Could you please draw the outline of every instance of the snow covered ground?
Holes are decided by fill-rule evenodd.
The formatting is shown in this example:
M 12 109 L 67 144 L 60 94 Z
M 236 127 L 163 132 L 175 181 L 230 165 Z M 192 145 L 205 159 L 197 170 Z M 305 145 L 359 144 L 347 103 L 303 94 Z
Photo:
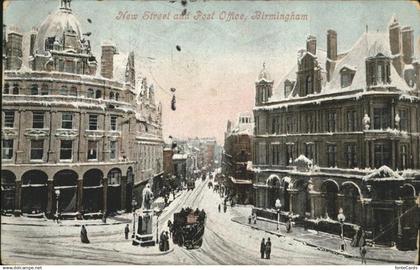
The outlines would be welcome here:
M 244 264 L 248 265 L 257 264 L 361 264 L 358 260 L 349 259 L 309 247 L 297 242 L 265 233 L 231 221 L 234 216 L 248 216 L 251 210 L 250 206 L 242 206 L 228 207 L 227 213 L 219 213 L 217 207 L 222 201 L 219 195 L 207 187 L 208 178 L 206 181 L 197 180 L 196 187 L 193 191 L 185 191 L 165 209 L 159 218 L 159 229 L 167 230 L 167 221 L 173 218 L 173 213 L 179 211 L 182 207 L 203 208 L 207 214 L 207 218 L 203 244 L 201 248 L 193 250 L 189 250 L 170 244 L 171 251 L 164 253 L 159 252 L 157 246 L 146 248 L 131 246 L 131 239 L 124 240 L 124 223 L 99 226 L 86 226 L 91 244 L 83 244 L 79 241 L 80 227 L 74 226 L 29 226 L 2 224 L 1 231 L 1 256 L 3 264 L 151 264 Z M 272 242 L 272 251 L 271 260 L 260 259 L 259 248 L 262 237 L 270 237 Z M 123 218 L 129 218 L 128 214 Z

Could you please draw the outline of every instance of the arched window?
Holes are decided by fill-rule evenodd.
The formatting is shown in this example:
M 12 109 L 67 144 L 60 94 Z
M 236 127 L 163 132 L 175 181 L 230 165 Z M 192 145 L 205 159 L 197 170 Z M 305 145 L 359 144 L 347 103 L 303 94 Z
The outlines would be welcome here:
M 13 93 L 14 95 L 18 95 L 19 93 L 19 85 L 18 84 L 14 84 L 13 87 Z
M 87 97 L 90 98 L 94 98 L 95 96 L 94 90 L 90 88 L 89 88 L 87 92 Z
M 49 92 L 48 86 L 47 84 L 43 84 L 41 87 L 41 95 L 47 95 L 51 94 Z
M 96 90 L 96 96 L 94 96 L 98 99 L 101 98 L 102 93 L 101 92 L 100 90 Z
M 109 95 L 109 99 L 112 100 L 114 99 L 114 92 L 111 91 Z
M 9 94 L 9 87 L 10 87 L 8 83 L 7 83 L 4 85 L 3 94 Z
M 62 86 L 60 90 L 60 95 L 68 96 L 66 95 L 68 95 L 68 91 L 67 86 Z
M 306 94 L 312 94 L 313 92 L 312 75 L 311 77 L 310 75 L 306 77 Z
M 74 86 L 73 85 L 70 89 L 70 96 L 75 96 L 76 98 L 77 94 L 77 88 Z
M 31 86 L 31 95 L 38 95 L 39 94 L 38 91 L 38 85 L 35 84 Z
M 115 100 L 118 101 L 119 99 L 119 93 L 116 93 L 115 96 Z

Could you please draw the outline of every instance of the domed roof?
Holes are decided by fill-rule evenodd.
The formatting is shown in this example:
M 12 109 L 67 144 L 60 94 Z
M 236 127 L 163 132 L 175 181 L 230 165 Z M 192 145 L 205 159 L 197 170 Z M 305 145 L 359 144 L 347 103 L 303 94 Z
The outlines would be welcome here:
M 80 39 L 81 33 L 81 29 L 80 24 L 78 20 L 73 14 L 70 8 L 63 8 L 58 9 L 55 13 L 50 14 L 40 26 L 39 29 L 36 40 L 36 46 L 34 50 L 45 51 L 45 40 L 49 37 L 56 37 L 60 39 L 63 37 L 63 34 L 66 29 L 72 29 L 77 35 Z
M 269 82 L 271 81 L 271 77 L 267 70 L 266 71 L 266 67 L 265 63 L 263 63 L 263 67 L 258 76 L 258 81 L 262 81 L 263 80 Z

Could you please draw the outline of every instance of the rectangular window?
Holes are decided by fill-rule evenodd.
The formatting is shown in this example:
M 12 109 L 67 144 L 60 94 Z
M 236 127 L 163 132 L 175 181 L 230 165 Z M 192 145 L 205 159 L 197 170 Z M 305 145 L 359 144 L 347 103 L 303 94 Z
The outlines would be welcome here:
M 111 130 L 115 131 L 116 129 L 117 131 L 117 116 L 111 116 L 110 120 L 111 124 Z
M 259 143 L 258 146 L 258 164 L 266 164 L 266 144 L 264 143 Z
M 336 159 L 336 153 L 337 148 L 335 144 L 328 144 L 327 147 L 327 166 L 330 167 L 335 167 L 337 166 Z
M 288 116 L 286 119 L 286 133 L 293 133 L 293 118 L 292 116 Z
M 88 160 L 97 160 L 97 141 L 88 141 Z
M 286 165 L 291 165 L 293 163 L 294 157 L 294 144 L 287 144 L 286 159 Z
M 98 115 L 89 115 L 89 130 L 97 130 L 98 126 L 97 127 L 98 119 Z
M 314 160 L 314 144 L 310 143 L 306 143 L 308 144 L 305 144 L 305 155 L 308 159 L 313 160 Z
M 14 122 L 15 112 L 13 111 L 4 111 L 4 127 L 14 127 Z
M 375 163 L 375 167 L 378 168 L 384 165 L 389 166 L 390 166 L 391 162 L 391 147 L 390 143 L 375 143 L 374 148 L 374 152 L 375 156 L 374 157 Z
M 352 143 L 345 145 L 345 156 L 346 164 L 348 168 L 353 168 L 357 166 L 356 155 L 356 144 Z
M 8 160 L 12 159 L 13 155 L 13 139 L 3 139 L 2 142 L 2 159 L 7 160 Z
M 73 142 L 70 140 L 63 140 L 61 141 L 60 154 L 60 159 L 63 160 L 71 160 L 72 158 L 72 146 Z
M 336 112 L 329 112 L 327 116 L 328 118 L 327 127 L 327 131 L 330 132 L 335 132 L 337 131 L 336 126 L 337 116 Z
M 116 159 L 117 153 L 117 142 L 115 141 L 110 141 L 110 159 Z
M 71 129 L 74 127 L 72 126 L 73 120 L 73 114 L 71 113 L 62 113 L 62 128 L 65 129 Z
M 403 170 L 408 168 L 408 146 L 406 145 L 401 145 L 400 148 L 400 157 L 401 169 Z
M 408 131 L 408 110 L 404 109 L 403 110 L 399 110 L 399 111 L 400 123 L 399 121 L 400 130 Z
M 386 129 L 390 127 L 390 109 L 385 107 L 383 108 L 374 108 L 374 129 Z
M 43 159 L 44 145 L 44 140 L 32 140 L 31 143 L 31 148 L 30 159 L 33 160 L 41 160 Z
M 315 132 L 315 118 L 313 113 L 308 113 L 306 116 L 306 131 L 307 133 L 311 133 Z
M 44 112 L 33 112 L 33 128 L 44 128 Z
M 346 117 L 347 123 L 347 131 L 351 132 L 356 131 L 356 111 L 347 111 Z
M 276 144 L 277 145 L 272 145 L 272 164 L 275 165 L 279 165 L 280 163 L 280 145 Z

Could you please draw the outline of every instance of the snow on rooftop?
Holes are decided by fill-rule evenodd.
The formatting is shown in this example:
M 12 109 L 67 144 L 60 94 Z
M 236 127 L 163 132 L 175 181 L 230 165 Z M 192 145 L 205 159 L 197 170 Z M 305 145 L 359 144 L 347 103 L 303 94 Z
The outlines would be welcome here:
M 390 168 L 388 166 L 384 165 L 378 169 L 376 169 L 371 173 L 363 178 L 364 181 L 372 180 L 379 181 L 398 180 L 404 180 L 404 178 L 399 175 L 399 174 L 395 172 Z
M 301 154 L 299 157 L 294 160 L 295 163 L 300 162 L 302 162 L 306 164 L 311 165 L 312 163 L 312 161 L 306 157 L 307 156 Z

